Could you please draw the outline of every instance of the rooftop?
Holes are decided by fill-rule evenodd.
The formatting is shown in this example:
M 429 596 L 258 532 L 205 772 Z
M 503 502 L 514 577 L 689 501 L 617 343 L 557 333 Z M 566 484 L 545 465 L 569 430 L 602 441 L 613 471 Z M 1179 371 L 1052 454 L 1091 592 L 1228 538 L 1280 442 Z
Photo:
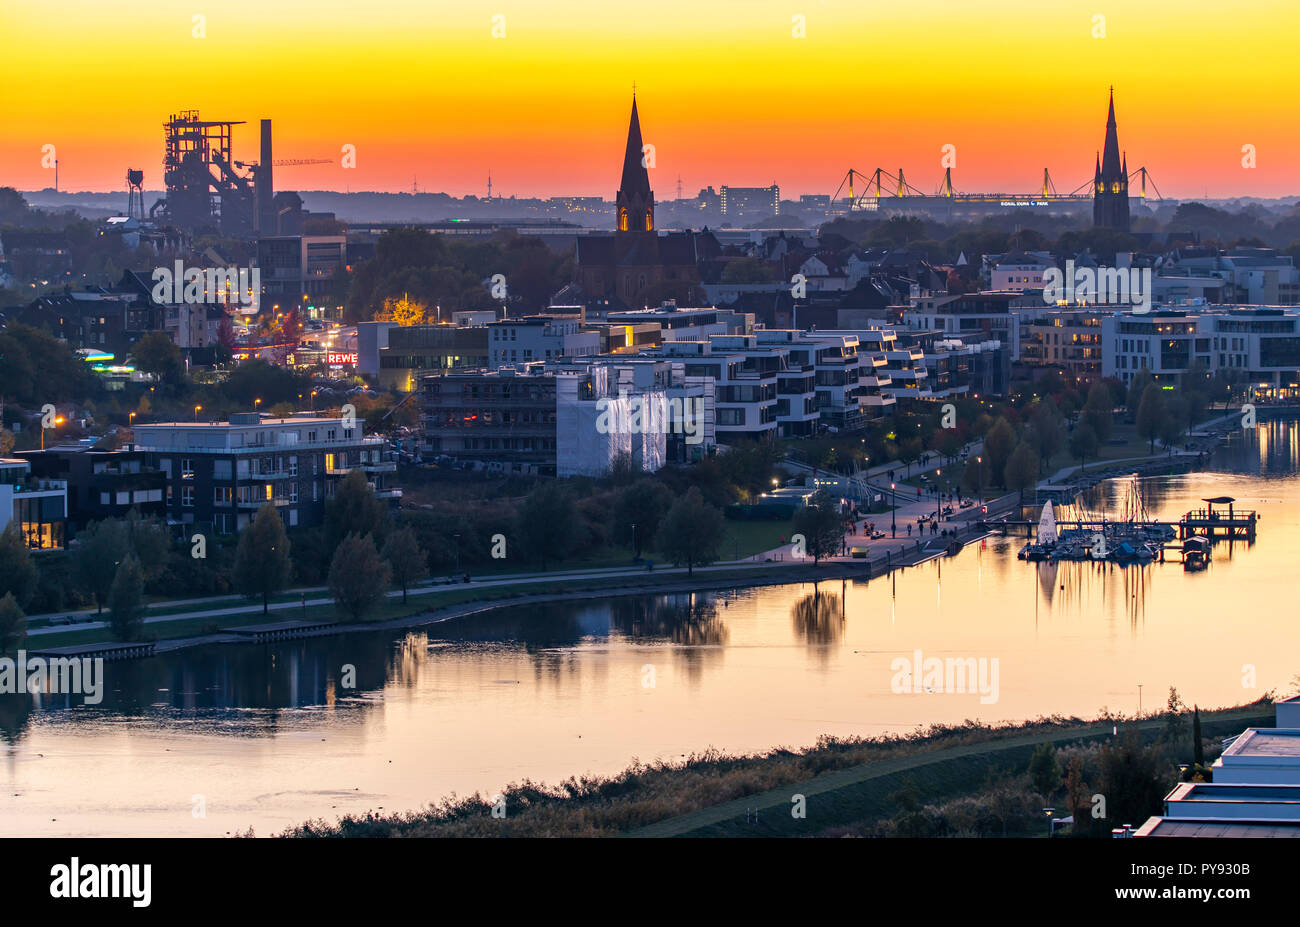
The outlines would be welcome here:
M 1152 817 L 1135 832 L 1135 837 L 1203 837 L 1226 838 L 1268 838 L 1285 837 L 1300 838 L 1300 821 L 1250 820 L 1227 820 L 1211 818 L 1190 818 L 1174 819 L 1162 817 Z
M 1248 729 L 1233 742 L 1223 753 L 1223 758 L 1292 758 L 1300 760 L 1300 730 L 1284 729 L 1253 729 Z

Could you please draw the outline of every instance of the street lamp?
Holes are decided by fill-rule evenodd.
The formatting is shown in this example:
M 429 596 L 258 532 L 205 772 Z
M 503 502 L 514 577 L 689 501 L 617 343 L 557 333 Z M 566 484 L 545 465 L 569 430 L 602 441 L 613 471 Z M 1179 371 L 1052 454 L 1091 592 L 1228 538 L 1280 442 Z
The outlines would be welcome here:
M 311 410 L 314 411 L 314 398 L 317 394 L 318 390 L 314 389 L 310 391 Z
M 1049 838 L 1053 836 L 1052 821 L 1052 815 L 1055 810 L 1054 806 L 1046 806 L 1043 810 L 1048 823 L 1048 834 Z
M 631 525 L 632 546 L 634 557 L 635 559 L 636 555 L 636 524 L 634 521 Z
M 254 411 L 256 412 L 262 400 L 261 398 L 255 398 L 254 403 Z
M 977 456 L 977 494 L 979 497 L 981 504 L 983 503 L 982 490 L 982 456 Z
M 194 421 L 197 422 L 197 418 L 198 414 L 203 408 L 201 405 L 194 405 Z
M 45 433 L 47 429 L 42 424 L 41 433 L 41 450 L 44 451 L 45 447 Z M 61 417 L 56 417 L 52 427 L 56 427 L 66 421 Z
M 942 493 L 941 469 L 936 469 L 936 523 L 941 521 L 941 508 L 943 492 Z
M 896 484 L 891 481 L 891 497 L 890 501 L 891 509 L 891 538 L 896 539 L 897 535 L 896 524 Z
M 460 534 L 455 534 L 454 537 L 456 544 L 456 572 L 460 573 L 461 568 L 460 563 Z

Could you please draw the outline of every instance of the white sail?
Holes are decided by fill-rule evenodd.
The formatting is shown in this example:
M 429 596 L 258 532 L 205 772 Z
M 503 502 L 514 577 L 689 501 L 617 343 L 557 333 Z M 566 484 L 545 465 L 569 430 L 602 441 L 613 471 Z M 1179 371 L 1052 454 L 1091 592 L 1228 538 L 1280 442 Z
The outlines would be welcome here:
M 1056 544 L 1058 536 L 1052 503 L 1049 499 L 1045 504 L 1042 510 L 1038 531 L 1037 542 L 1039 545 Z

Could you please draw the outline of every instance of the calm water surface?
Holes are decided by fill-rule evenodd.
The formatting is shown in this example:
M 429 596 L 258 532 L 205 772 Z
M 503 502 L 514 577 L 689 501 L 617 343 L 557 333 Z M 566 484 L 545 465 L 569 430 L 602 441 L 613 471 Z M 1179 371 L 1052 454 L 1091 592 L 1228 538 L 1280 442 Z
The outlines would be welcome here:
M 615 599 L 542 608 L 522 606 L 409 634 L 373 634 L 279 645 L 213 647 L 107 667 L 109 692 L 96 708 L 38 704 L 26 696 L 1 696 L 0 835 L 220 835 L 251 826 L 264 835 L 310 818 L 376 809 L 409 810 L 450 793 L 493 792 L 509 781 L 616 772 L 633 760 L 675 759 L 710 746 L 737 752 L 813 743 L 819 735 L 871 735 L 966 719 L 1017 720 L 1055 713 L 1135 712 L 1158 708 L 1174 685 L 1190 705 L 1234 705 L 1288 684 L 1300 670 L 1297 573 L 1300 548 L 1300 428 L 1289 422 L 1265 425 L 1218 453 L 1208 472 L 1141 481 L 1150 512 L 1172 520 L 1210 496 L 1229 495 L 1263 515 L 1257 543 L 1218 544 L 1209 570 L 1188 575 L 1176 562 L 1125 568 L 1104 564 L 1029 565 L 1015 559 L 1023 539 L 990 538 L 950 557 L 866 583 L 832 581 L 712 594 Z M 891 660 L 922 655 L 998 659 L 998 700 L 985 705 L 977 694 L 893 694 Z M 1123 510 L 1126 481 L 1099 486 L 1088 500 L 1092 509 Z M 344 665 L 355 666 L 356 690 L 338 686 Z

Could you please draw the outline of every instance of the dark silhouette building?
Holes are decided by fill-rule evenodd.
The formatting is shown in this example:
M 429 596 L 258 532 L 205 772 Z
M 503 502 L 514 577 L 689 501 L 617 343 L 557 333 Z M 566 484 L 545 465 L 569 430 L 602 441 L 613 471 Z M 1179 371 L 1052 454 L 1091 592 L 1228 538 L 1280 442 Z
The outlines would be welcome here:
M 722 250 L 715 237 L 707 231 L 658 232 L 655 225 L 654 198 L 643 156 L 643 142 L 636 101 L 634 97 L 628 132 L 620 184 L 616 197 L 616 224 L 614 233 L 578 236 L 575 257 L 574 287 L 565 287 L 564 302 L 589 306 L 638 308 L 673 299 L 686 306 L 699 297 L 700 262 L 718 256 Z
M 1094 183 L 1094 226 L 1108 228 L 1127 233 L 1130 229 L 1129 182 L 1125 155 L 1121 155 L 1117 137 L 1117 130 L 1112 87 L 1111 92 L 1103 153 L 1098 157 Z

